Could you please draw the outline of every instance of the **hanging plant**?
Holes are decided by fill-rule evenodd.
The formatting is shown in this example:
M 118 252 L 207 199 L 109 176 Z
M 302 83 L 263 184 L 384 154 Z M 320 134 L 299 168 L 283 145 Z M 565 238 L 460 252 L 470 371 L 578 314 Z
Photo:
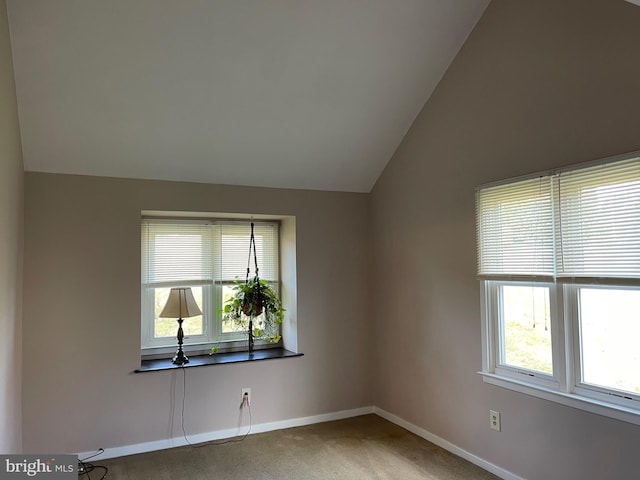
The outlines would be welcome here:
M 266 281 L 259 278 L 254 233 L 254 224 L 251 222 L 251 233 L 246 282 L 236 282 L 233 288 L 234 293 L 225 303 L 223 310 L 223 320 L 227 321 L 231 320 L 237 325 L 247 329 L 249 353 L 253 353 L 254 338 L 259 338 L 271 343 L 280 341 L 279 326 L 284 318 L 284 309 L 278 295 L 269 285 Z M 251 256 L 253 252 L 255 267 L 255 276 L 249 280 Z
M 277 294 L 268 284 L 265 280 L 255 277 L 245 282 L 237 282 L 233 288 L 235 294 L 226 301 L 223 311 L 223 320 L 230 320 L 239 326 L 246 326 L 248 320 L 253 324 L 251 333 L 253 337 L 263 339 L 269 342 L 276 342 L 280 341 L 279 326 L 284 318 L 284 310 L 280 299 Z

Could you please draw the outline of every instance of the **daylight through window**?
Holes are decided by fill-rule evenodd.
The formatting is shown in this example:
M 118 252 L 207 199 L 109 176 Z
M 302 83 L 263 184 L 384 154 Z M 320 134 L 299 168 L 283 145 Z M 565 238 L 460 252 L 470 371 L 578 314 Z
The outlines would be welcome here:
M 206 350 L 213 345 L 233 347 L 246 340 L 246 326 L 223 320 L 221 311 L 225 301 L 231 294 L 235 282 L 245 280 L 248 266 L 249 240 L 251 232 L 250 222 L 246 221 L 143 218 L 141 226 L 141 296 L 142 300 L 141 347 L 143 353 L 163 352 L 176 344 L 177 322 L 173 319 L 159 317 L 172 287 L 190 287 L 203 315 L 186 319 L 183 324 L 185 350 Z M 275 290 L 279 292 L 279 224 L 275 222 L 253 222 L 260 279 L 266 280 Z M 252 259 L 250 276 L 254 275 L 254 264 Z
M 481 186 L 476 191 L 478 251 L 478 273 L 482 288 L 483 342 L 483 372 L 487 381 L 528 393 L 545 392 L 541 396 L 590 410 L 601 407 L 616 410 L 612 415 L 640 424 L 640 349 L 636 346 L 640 333 L 640 158 L 635 154 L 569 168 L 530 177 Z

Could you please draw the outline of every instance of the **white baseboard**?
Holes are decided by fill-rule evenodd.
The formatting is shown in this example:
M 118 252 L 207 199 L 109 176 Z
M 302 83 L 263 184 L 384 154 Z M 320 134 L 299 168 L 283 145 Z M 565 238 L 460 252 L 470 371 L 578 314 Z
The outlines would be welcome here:
M 343 419 L 374 413 L 374 407 L 370 406 L 318 415 L 260 424 L 252 425 L 250 434 L 277 430 Z M 182 436 L 166 439 L 111 448 L 105 448 L 103 453 L 92 458 L 91 462 L 99 462 L 99 460 L 119 457 L 178 447 L 187 445 L 185 438 Z M 221 430 L 188 436 L 189 442 L 193 444 L 231 438 L 236 436 L 243 435 L 247 432 L 248 427 Z M 95 451 L 78 453 L 78 459 L 84 459 L 95 455 Z
M 525 479 L 495 465 L 441 438 L 426 430 L 416 426 L 405 420 L 384 410 L 377 407 L 373 407 L 373 413 L 407 430 L 444 449 L 492 473 L 505 480 L 525 480 Z
M 373 413 L 403 428 L 496 475 L 505 480 L 526 480 L 487 461 L 421 428 L 416 426 L 401 418 L 377 407 L 370 406 L 360 408 L 286 420 L 252 425 L 251 434 L 283 429 L 349 418 Z M 178 447 L 188 445 L 183 436 L 167 439 L 104 449 L 103 453 L 95 457 L 94 463 L 100 460 L 125 456 Z M 246 428 L 234 428 L 187 436 L 192 444 L 232 438 L 246 433 Z M 92 456 L 97 452 L 79 452 L 78 457 L 82 459 Z

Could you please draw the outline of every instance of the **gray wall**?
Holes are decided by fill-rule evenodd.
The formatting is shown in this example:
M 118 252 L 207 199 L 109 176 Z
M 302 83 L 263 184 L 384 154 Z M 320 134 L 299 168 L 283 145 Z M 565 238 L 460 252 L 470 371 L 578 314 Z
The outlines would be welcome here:
M 24 446 L 26 451 L 80 451 L 161 439 L 181 434 L 172 390 L 181 378 L 172 372 L 131 375 L 139 360 L 139 216 L 142 209 L 245 212 L 296 215 L 298 248 L 298 347 L 306 355 L 300 359 L 188 370 L 187 430 L 194 433 L 236 427 L 238 391 L 252 385 L 256 424 L 370 405 L 376 405 L 526 479 L 634 478 L 639 464 L 635 450 L 640 440 L 640 428 L 484 384 L 477 372 L 481 367 L 479 287 L 475 275 L 474 186 L 488 181 L 640 149 L 640 55 L 640 9 L 621 0 L 494 0 L 405 138 L 371 195 L 264 189 L 29 173 L 26 177 L 24 344 Z M 16 256 L 20 206 L 18 194 L 12 196 L 11 245 L 0 242 L 0 251 Z M 488 409 L 501 411 L 503 432 L 488 429 Z M 2 365 L 0 375 L 11 388 L 20 380 Z M 373 239 L 373 257 L 366 247 L 369 233 Z M 369 260 L 374 260 L 374 279 L 370 278 Z M 9 284 L 15 286 L 16 272 L 9 274 Z M 375 336 L 360 338 L 361 328 Z M 14 345 L 3 338 L 3 349 Z M 8 326 L 17 324 L 13 312 Z
M 23 168 L 20 136 L 17 113 L 15 89 L 7 15 L 6 0 L 0 0 L 0 425 L 0 453 L 19 452 L 21 448 L 21 295 L 23 193 Z
M 364 310 L 370 263 L 368 241 L 370 221 L 368 195 L 257 188 L 30 173 L 25 176 L 24 353 L 24 447 L 27 452 L 49 451 L 76 452 L 141 443 L 181 436 L 180 415 L 182 392 L 182 372 L 171 371 L 131 374 L 140 364 L 140 215 L 142 210 L 164 210 L 292 215 L 296 217 L 297 257 L 297 321 L 299 358 L 187 369 L 186 431 L 191 434 L 236 428 L 241 387 L 252 387 L 253 422 L 257 424 L 298 418 L 373 405 L 368 342 L 361 341 L 361 332 L 370 330 Z
M 393 352 L 377 359 L 375 397 L 376 405 L 481 457 L 530 480 L 636 478 L 639 464 L 640 427 L 576 410 L 485 384 L 477 373 L 481 368 L 479 284 L 475 277 L 476 257 L 474 214 L 474 186 L 490 181 L 640 149 L 640 8 L 620 0 L 493 0 L 485 13 L 420 114 L 372 192 L 374 253 L 378 291 L 376 331 L 379 351 Z M 502 412 L 502 433 L 489 430 L 488 409 Z

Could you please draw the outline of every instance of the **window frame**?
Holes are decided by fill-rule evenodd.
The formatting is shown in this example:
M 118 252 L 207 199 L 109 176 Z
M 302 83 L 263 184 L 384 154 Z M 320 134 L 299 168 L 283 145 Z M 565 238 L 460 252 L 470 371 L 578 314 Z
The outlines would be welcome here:
M 147 287 L 141 284 L 141 335 L 141 351 L 151 353 L 167 353 L 176 349 L 177 337 L 177 320 L 176 323 L 176 335 L 165 337 L 156 338 L 153 333 L 155 327 L 154 320 L 155 288 L 190 287 L 201 286 L 203 289 L 202 299 L 203 299 L 202 311 L 203 333 L 199 335 L 185 334 L 183 349 L 188 346 L 197 345 L 203 345 L 210 343 L 212 323 L 213 321 L 211 317 L 212 307 L 212 294 L 206 292 L 211 290 L 212 286 L 184 282 L 180 284 L 168 284 L 164 286 Z M 194 336 L 198 338 L 196 342 L 191 341 Z
M 554 372 L 558 382 L 546 381 L 542 375 L 527 376 L 512 372 L 497 366 L 499 342 L 495 340 L 496 331 L 499 327 L 497 317 L 494 313 L 498 301 L 491 286 L 486 285 L 493 281 L 481 280 L 481 306 L 483 368 L 479 373 L 487 383 L 528 395 L 630 423 L 640 425 L 640 395 L 628 395 L 628 392 L 592 385 L 581 382 L 579 337 L 577 333 L 579 326 L 577 290 L 582 287 L 594 287 L 589 284 L 554 284 L 556 297 L 561 296 L 563 301 L 558 300 L 556 310 L 558 317 L 555 323 L 557 332 L 565 332 L 557 344 L 560 350 L 553 353 L 554 359 L 558 356 L 558 373 L 554 362 Z M 620 285 L 605 285 L 599 284 L 598 288 L 619 288 Z M 637 285 L 624 285 L 630 287 L 637 287 Z M 555 322 L 551 319 L 551 326 Z
M 483 295 L 485 308 L 485 317 L 494 320 L 487 323 L 487 336 L 486 347 L 491 353 L 486 355 L 486 371 L 492 372 L 500 376 L 518 381 L 525 381 L 545 388 L 558 389 L 565 373 L 563 362 L 563 347 L 560 342 L 563 337 L 563 322 L 559 321 L 557 313 L 557 302 L 558 292 L 553 283 L 524 281 L 501 281 L 492 280 L 482 282 Z M 501 337 L 504 321 L 504 314 L 502 306 L 502 286 L 519 286 L 544 287 L 549 288 L 550 312 L 550 327 L 552 347 L 552 356 L 553 374 L 548 374 L 534 370 L 502 363 L 504 341 Z
M 143 359 L 162 358 L 174 353 L 177 347 L 177 336 L 158 339 L 154 337 L 154 297 L 156 288 L 168 288 L 182 286 L 190 287 L 203 286 L 203 335 L 185 335 L 184 339 L 183 350 L 191 355 L 209 353 L 213 346 L 217 346 L 220 353 L 226 352 L 241 351 L 247 348 L 247 334 L 243 332 L 222 332 L 222 311 L 223 305 L 222 290 L 224 285 L 233 285 L 234 281 L 220 280 L 215 278 L 211 281 L 193 281 L 159 282 L 154 285 L 147 285 L 141 280 L 141 335 L 140 350 Z M 248 225 L 252 222 L 257 225 L 273 225 L 277 228 L 274 243 L 276 264 L 275 269 L 277 280 L 268 280 L 269 284 L 274 285 L 281 292 L 281 278 L 280 235 L 281 223 L 279 218 L 266 218 L 254 221 L 253 216 L 245 218 L 232 216 L 208 217 L 182 215 L 178 217 L 152 214 L 151 215 L 142 213 L 141 226 L 147 221 L 170 222 L 190 224 L 204 224 L 214 227 L 235 224 Z M 281 348 L 284 342 L 282 337 L 279 342 L 267 342 L 261 339 L 255 339 L 255 349 L 272 348 Z M 213 244 L 218 241 L 215 233 L 212 238 L 212 250 L 219 248 Z M 141 258 L 142 268 L 145 264 L 145 260 Z M 211 258 L 218 256 L 216 252 Z M 176 335 L 178 326 L 176 321 Z
M 624 285 L 614 285 L 572 284 L 563 286 L 564 291 L 572 300 L 573 307 L 567 310 L 567 322 L 571 327 L 573 333 L 572 338 L 573 356 L 572 360 L 573 390 L 576 394 L 606 402 L 610 402 L 630 408 L 640 410 L 640 392 L 635 393 L 624 390 L 591 384 L 585 381 L 582 365 L 584 358 L 582 347 L 582 328 L 580 314 L 580 290 L 584 288 L 610 290 L 635 290 L 640 291 L 640 287 L 628 284 Z
M 482 335 L 482 369 L 481 374 L 484 382 L 504 388 L 634 424 L 640 425 L 640 394 L 584 383 L 582 367 L 580 303 L 579 297 L 581 288 L 619 289 L 640 289 L 640 278 L 574 278 L 543 274 L 523 275 L 519 272 L 513 275 L 492 272 L 489 276 L 479 273 Z M 500 293 L 502 285 L 548 286 L 549 290 L 553 369 L 553 376 L 548 376 L 541 372 L 526 371 L 501 364 L 502 346 L 500 336 L 502 318 Z M 576 166 L 567 169 L 574 170 L 626 160 L 640 158 L 640 151 Z M 502 181 L 490 185 L 509 185 L 525 179 L 539 178 L 543 175 L 556 175 L 555 171 Z M 480 225 L 478 224 L 478 246 L 480 259 Z M 560 214 L 555 206 L 554 214 Z

